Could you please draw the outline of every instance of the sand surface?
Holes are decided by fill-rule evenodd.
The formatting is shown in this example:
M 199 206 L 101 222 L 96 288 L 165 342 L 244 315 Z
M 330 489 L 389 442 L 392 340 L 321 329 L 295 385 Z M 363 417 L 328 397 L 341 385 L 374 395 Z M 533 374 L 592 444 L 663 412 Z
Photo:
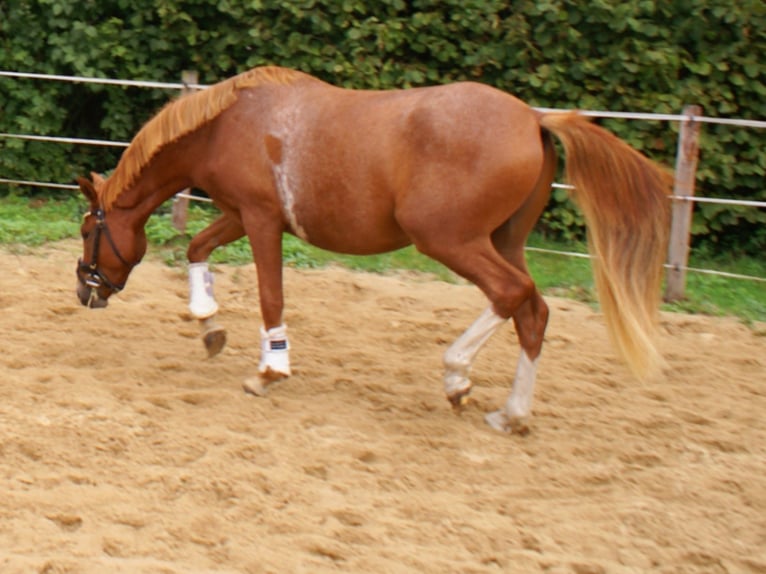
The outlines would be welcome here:
M 662 344 L 669 366 L 662 380 L 644 384 L 633 381 L 610 349 L 601 317 L 585 304 L 549 297 L 552 315 L 540 368 L 531 434 L 524 437 L 496 433 L 483 422 L 483 413 L 498 408 L 507 396 L 519 348 L 510 324 L 493 338 L 475 363 L 473 399 L 461 414 L 454 413 L 442 394 L 441 354 L 486 305 L 473 286 L 447 284 L 412 275 L 378 276 L 340 270 L 286 271 L 286 319 L 290 330 L 294 376 L 259 399 L 242 393 L 241 382 L 257 370 L 260 325 L 253 267 L 217 267 L 216 293 L 222 308 L 219 319 L 228 329 L 229 345 L 218 357 L 208 360 L 186 308 L 187 285 L 184 271 L 148 261 L 136 268 L 127 288 L 104 311 L 81 308 L 73 296 L 77 242 L 65 242 L 29 254 L 0 251 L 0 382 L 0 571 L 4 573 L 322 573 L 327 572 L 432 573 L 766 573 L 766 327 L 747 328 L 735 320 L 664 313 Z

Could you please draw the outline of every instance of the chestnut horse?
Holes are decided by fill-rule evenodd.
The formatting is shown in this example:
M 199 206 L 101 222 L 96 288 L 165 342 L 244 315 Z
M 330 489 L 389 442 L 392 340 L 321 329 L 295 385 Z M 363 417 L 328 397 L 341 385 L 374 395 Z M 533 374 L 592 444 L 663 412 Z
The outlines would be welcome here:
M 103 308 L 111 295 L 122 289 L 133 267 L 141 261 L 147 246 L 144 226 L 152 211 L 182 188 L 203 188 L 224 214 L 194 240 L 189 254 L 192 265 L 192 311 L 199 319 L 213 316 L 217 307 L 209 289 L 204 260 L 214 247 L 247 234 L 256 266 L 262 320 L 259 376 L 245 379 L 245 389 L 259 395 L 270 382 L 290 375 L 289 346 L 283 318 L 282 236 L 285 231 L 325 250 L 362 255 L 394 250 L 410 244 L 479 287 L 490 305 L 444 354 L 446 396 L 458 407 L 472 388 L 468 373 L 477 354 L 492 334 L 512 317 L 521 347 L 513 388 L 503 407 L 485 418 L 498 430 L 526 430 L 549 310 L 528 273 L 523 250 L 526 238 L 547 203 L 557 161 L 551 133 L 561 141 L 566 155 L 567 177 L 587 221 L 597 289 L 608 330 L 620 354 L 638 377 L 648 376 L 662 364 L 653 340 L 669 217 L 669 176 L 665 171 L 607 131 L 577 113 L 540 113 L 511 95 L 485 85 L 470 82 L 409 90 L 361 91 L 337 88 L 301 72 L 262 66 L 168 104 L 138 132 L 109 179 L 78 180 L 91 207 L 82 224 L 84 251 L 77 268 L 79 300 L 85 305 Z

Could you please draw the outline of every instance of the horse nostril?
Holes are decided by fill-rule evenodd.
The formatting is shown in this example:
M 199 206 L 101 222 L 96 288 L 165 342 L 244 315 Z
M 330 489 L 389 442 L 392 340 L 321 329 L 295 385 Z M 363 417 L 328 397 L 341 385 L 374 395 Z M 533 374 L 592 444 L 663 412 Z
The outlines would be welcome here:
M 96 309 L 105 308 L 108 304 L 108 300 L 100 298 L 94 293 L 87 302 L 87 306 L 92 309 Z
M 87 302 L 87 306 L 92 309 L 97 309 L 106 307 L 108 304 L 108 300 L 101 298 L 98 294 L 96 289 L 91 289 L 88 298 Z
M 96 289 L 87 287 L 81 284 L 77 288 L 77 297 L 81 304 L 86 307 L 95 309 L 100 308 L 105 308 L 108 304 L 108 300 L 100 297 Z

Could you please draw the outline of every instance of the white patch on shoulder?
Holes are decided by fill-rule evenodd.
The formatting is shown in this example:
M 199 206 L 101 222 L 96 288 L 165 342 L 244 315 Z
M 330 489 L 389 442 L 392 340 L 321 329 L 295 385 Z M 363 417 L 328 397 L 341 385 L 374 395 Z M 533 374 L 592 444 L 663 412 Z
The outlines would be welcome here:
M 308 234 L 298 220 L 295 207 L 298 200 L 301 186 L 299 172 L 302 135 L 302 129 L 300 105 L 296 102 L 286 102 L 274 119 L 274 127 L 271 131 L 271 135 L 279 141 L 281 145 L 279 161 L 274 163 L 273 171 L 277 190 L 284 214 L 293 232 L 304 241 L 308 241 Z
M 274 172 L 277 190 L 279 195 L 284 213 L 293 232 L 304 241 L 308 241 L 308 235 L 303 227 L 299 224 L 295 211 L 295 202 L 296 198 L 295 191 L 296 187 L 290 176 L 290 170 L 283 164 L 279 164 L 274 167 Z

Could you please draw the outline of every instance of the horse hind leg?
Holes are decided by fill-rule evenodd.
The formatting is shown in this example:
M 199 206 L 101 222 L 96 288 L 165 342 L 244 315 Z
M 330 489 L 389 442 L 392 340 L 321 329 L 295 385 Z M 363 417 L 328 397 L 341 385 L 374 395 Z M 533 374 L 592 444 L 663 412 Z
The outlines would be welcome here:
M 538 364 L 549 314 L 548 306 L 532 282 L 532 289 L 528 298 L 522 301 L 513 314 L 513 318 L 521 349 L 511 392 L 503 408 L 486 416 L 486 422 L 497 430 L 526 434 L 529 429 L 528 422 L 531 411 Z M 529 273 L 524 254 L 524 247 L 527 237 L 548 201 L 556 165 L 556 154 L 550 137 L 543 137 L 544 161 L 540 175 L 533 191 L 519 210 L 503 225 L 492 233 L 492 241 L 497 252 L 516 269 L 528 277 Z
M 548 319 L 548 307 L 525 272 L 517 269 L 518 288 L 508 290 L 509 295 L 504 300 L 508 308 L 515 307 L 512 316 L 521 348 L 511 392 L 503 408 L 487 414 L 484 419 L 495 430 L 524 435 L 528 433 L 538 363 Z M 445 372 L 444 381 L 447 398 L 455 408 L 464 404 L 472 387 L 469 374 L 472 363 L 485 343 L 508 319 L 497 312 L 494 303 L 484 311 L 479 317 L 446 351 L 444 357 Z M 523 294 L 531 285 L 531 292 L 527 295 Z M 528 282 L 521 279 L 526 275 Z
M 474 242 L 470 244 L 446 246 L 445 242 L 439 240 L 439 249 L 432 249 L 419 245 L 420 250 L 443 263 L 478 286 L 488 298 L 491 304 L 463 334 L 449 347 L 444 356 L 445 375 L 444 381 L 447 398 L 455 406 L 461 405 L 469 394 L 472 386 L 469 376 L 472 363 L 486 342 L 509 318 L 513 317 L 524 349 L 519 364 L 514 388 L 504 410 L 489 414 L 486 421 L 497 430 L 526 432 L 526 421 L 530 412 L 536 362 L 541 347 L 542 337 L 540 324 L 544 324 L 547 317 L 547 309 L 525 268 L 514 265 L 500 255 L 489 240 Z
M 521 350 L 516 369 L 512 390 L 503 408 L 485 416 L 486 422 L 496 430 L 524 434 L 529 432 L 529 419 L 531 412 L 538 362 L 542 347 L 549 311 L 547 305 L 536 289 L 532 296 L 521 304 L 513 316 L 514 323 L 519 339 Z
M 189 308 L 191 315 L 199 321 L 201 328 L 201 336 L 209 357 L 217 355 L 224 347 L 226 343 L 226 330 L 216 322 L 216 315 L 219 308 L 214 296 L 213 289 L 214 278 L 207 261 L 211 253 L 215 248 L 232 242 L 244 235 L 244 231 L 240 223 L 227 215 L 223 215 L 194 237 L 190 243 L 187 252 L 187 258 L 189 262 Z
M 445 394 L 453 407 L 458 408 L 465 404 L 472 387 L 469 376 L 471 366 L 479 352 L 484 345 L 507 320 L 496 314 L 490 305 L 475 321 L 445 352 L 443 359 L 445 369 L 444 382 Z

